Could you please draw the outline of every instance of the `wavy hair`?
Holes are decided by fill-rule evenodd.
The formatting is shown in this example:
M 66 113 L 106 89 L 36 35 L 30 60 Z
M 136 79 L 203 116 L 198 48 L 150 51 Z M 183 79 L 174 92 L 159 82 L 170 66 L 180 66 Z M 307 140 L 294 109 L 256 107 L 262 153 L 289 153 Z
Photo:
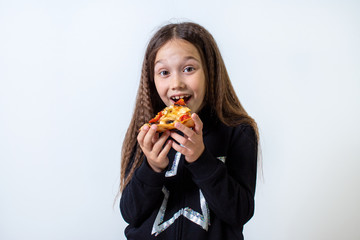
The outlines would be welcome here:
M 258 130 L 256 122 L 249 116 L 241 104 L 234 90 L 229 78 L 224 62 L 217 45 L 212 35 L 204 28 L 196 23 L 187 22 L 181 23 L 174 23 L 166 25 L 160 28 L 149 41 L 145 54 L 143 62 L 140 82 L 137 94 L 135 107 L 132 118 L 123 142 L 121 157 L 121 169 L 120 192 L 122 192 L 132 178 L 135 171 L 141 164 L 143 160 L 143 154 L 141 149 L 137 142 L 137 137 L 138 129 L 158 112 L 162 110 L 165 106 L 157 92 L 154 81 L 154 67 L 156 55 L 159 49 L 170 40 L 175 39 L 182 39 L 188 41 L 196 47 L 201 56 L 205 73 L 206 82 L 205 105 L 210 106 L 216 114 L 220 121 L 229 126 L 235 126 L 242 123 L 247 124 L 253 127 L 258 139 Z

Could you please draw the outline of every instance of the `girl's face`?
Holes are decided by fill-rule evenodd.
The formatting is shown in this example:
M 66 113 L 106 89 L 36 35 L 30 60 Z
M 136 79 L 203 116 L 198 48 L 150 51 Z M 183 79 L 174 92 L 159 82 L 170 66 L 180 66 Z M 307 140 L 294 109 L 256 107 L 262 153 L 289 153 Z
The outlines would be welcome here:
M 168 106 L 176 102 L 179 98 L 183 98 L 190 109 L 194 112 L 198 112 L 202 107 L 205 94 L 205 75 L 200 54 L 194 45 L 182 39 L 173 39 L 168 42 L 158 50 L 155 60 L 154 71 L 154 79 L 156 88 L 159 95 L 163 102 Z

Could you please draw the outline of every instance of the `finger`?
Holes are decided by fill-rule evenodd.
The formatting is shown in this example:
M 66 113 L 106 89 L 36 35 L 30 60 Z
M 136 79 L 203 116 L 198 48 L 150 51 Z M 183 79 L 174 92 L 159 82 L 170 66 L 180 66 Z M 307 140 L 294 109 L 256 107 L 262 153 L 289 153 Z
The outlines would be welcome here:
M 166 131 L 166 132 L 162 134 L 162 135 L 159 139 L 154 145 L 152 150 L 154 153 L 154 154 L 158 155 L 159 153 L 162 149 L 167 139 L 168 139 L 170 135 L 170 131 Z
M 202 134 L 203 124 L 203 123 L 200 118 L 196 113 L 193 113 L 192 116 L 191 116 L 195 124 L 195 128 L 194 129 L 197 134 Z
M 178 122 L 176 122 L 175 125 L 176 128 L 180 131 L 184 133 L 184 135 L 185 135 L 190 138 L 196 133 L 193 130 Z
M 186 156 L 188 153 L 188 149 L 186 148 L 181 146 L 173 141 L 171 147 L 172 145 L 172 148 L 178 152 L 180 152 L 182 155 Z
M 166 144 L 162 150 L 159 154 L 159 156 L 158 154 L 159 158 L 163 158 L 162 159 L 167 157 L 167 155 L 171 148 L 173 141 L 169 140 L 168 140 Z
M 143 145 L 148 148 L 152 148 L 153 142 L 152 144 L 152 139 L 153 139 L 156 133 L 157 126 L 154 123 L 150 128 L 145 136 L 143 141 Z
M 144 138 L 149 129 L 149 126 L 148 125 L 144 125 L 141 129 L 139 133 L 138 132 L 137 140 L 139 143 L 141 147 L 143 144 Z
M 175 141 L 188 148 L 190 148 L 192 144 L 192 142 L 190 142 L 190 140 L 186 137 L 184 137 L 179 134 L 175 132 L 173 132 L 172 131 L 171 136 Z
M 155 144 L 159 139 L 159 134 L 160 133 L 156 132 L 152 140 L 152 143 Z

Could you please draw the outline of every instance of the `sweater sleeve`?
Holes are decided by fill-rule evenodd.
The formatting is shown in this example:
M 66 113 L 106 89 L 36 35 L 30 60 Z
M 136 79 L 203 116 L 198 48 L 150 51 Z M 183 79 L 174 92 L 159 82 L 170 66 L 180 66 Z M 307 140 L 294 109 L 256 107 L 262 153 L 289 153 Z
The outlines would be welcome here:
M 163 198 L 162 188 L 164 179 L 164 173 L 158 173 L 154 172 L 148 164 L 146 160 L 144 160 L 140 167 L 135 171 L 134 175 L 127 186 L 125 188 L 122 193 L 120 201 L 120 207 L 121 213 L 125 221 L 131 225 L 136 227 L 141 225 L 151 214 L 154 210 L 158 208 Z
M 235 226 L 243 225 L 253 216 L 254 210 L 254 199 L 256 179 L 257 163 L 257 144 L 255 132 L 251 126 L 239 126 L 235 128 L 226 158 L 225 164 L 217 159 L 206 149 L 197 161 L 188 165 L 187 166 L 192 175 L 193 180 L 203 192 L 204 196 L 208 203 L 209 207 L 214 213 L 219 218 L 228 224 Z

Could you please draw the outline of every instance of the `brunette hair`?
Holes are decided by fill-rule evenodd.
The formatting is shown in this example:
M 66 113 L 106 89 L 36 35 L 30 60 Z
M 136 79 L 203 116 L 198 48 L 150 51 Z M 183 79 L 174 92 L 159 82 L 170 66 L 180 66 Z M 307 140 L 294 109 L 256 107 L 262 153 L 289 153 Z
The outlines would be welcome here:
M 157 92 L 154 81 L 154 67 L 156 55 L 159 49 L 170 40 L 177 39 L 182 39 L 188 41 L 196 47 L 201 56 L 206 80 L 205 105 L 210 106 L 217 116 L 220 121 L 229 126 L 235 126 L 239 124 L 247 124 L 253 127 L 258 139 L 258 129 L 254 120 L 250 117 L 242 106 L 232 86 L 223 60 L 217 45 L 211 34 L 205 28 L 195 23 L 187 22 L 181 23 L 174 23 L 163 26 L 156 32 L 149 42 L 144 57 L 140 82 L 137 94 L 135 107 L 132 118 L 123 142 L 121 161 L 121 169 L 120 192 L 124 189 L 131 179 L 135 171 L 141 164 L 143 160 L 143 154 L 141 149 L 137 142 L 137 134 L 142 125 L 154 116 L 154 114 L 162 110 L 165 106 Z

